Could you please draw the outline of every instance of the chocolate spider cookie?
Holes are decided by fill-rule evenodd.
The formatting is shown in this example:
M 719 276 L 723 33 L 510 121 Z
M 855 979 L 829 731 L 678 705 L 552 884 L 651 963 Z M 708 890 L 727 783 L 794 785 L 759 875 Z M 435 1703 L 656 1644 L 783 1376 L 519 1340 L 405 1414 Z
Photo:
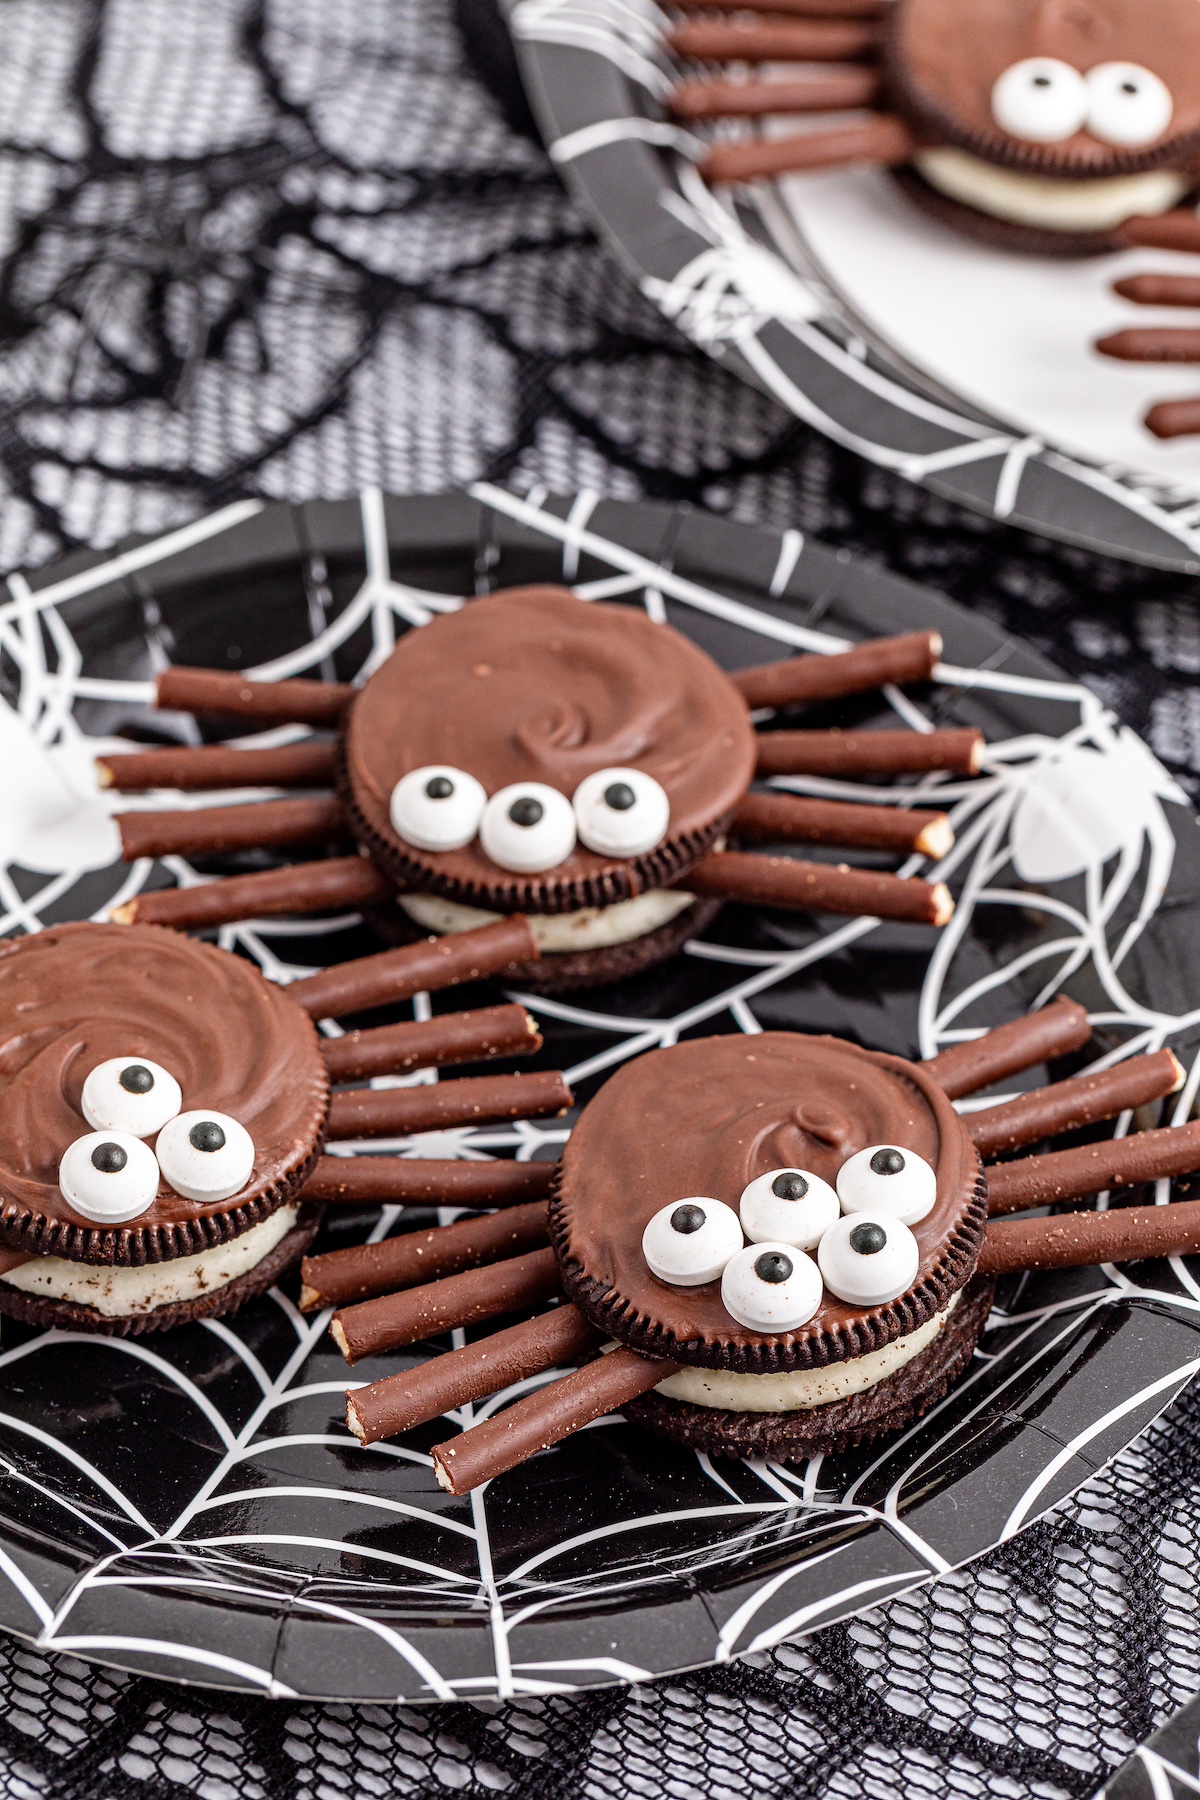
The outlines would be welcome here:
M 329 1081 L 312 1022 L 300 1006 L 244 960 L 160 927 L 69 924 L 0 945 L 0 1311 L 34 1323 L 122 1334 L 143 1332 L 228 1310 L 267 1287 L 302 1254 L 314 1234 L 320 1209 L 296 1198 L 320 1150 L 329 1104 Z

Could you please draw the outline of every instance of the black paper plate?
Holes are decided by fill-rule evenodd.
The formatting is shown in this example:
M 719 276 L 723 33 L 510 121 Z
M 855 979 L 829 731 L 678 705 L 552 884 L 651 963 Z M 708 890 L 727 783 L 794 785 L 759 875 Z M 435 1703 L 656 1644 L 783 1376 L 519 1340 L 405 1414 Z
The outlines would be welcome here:
M 1122 558 L 1192 573 L 1200 570 L 1200 524 L 1195 491 L 1138 471 L 1094 464 L 1005 424 L 915 373 L 879 343 L 864 343 L 861 326 L 817 272 L 799 273 L 810 264 L 769 183 L 761 183 L 725 207 L 706 190 L 692 166 L 704 145 L 666 115 L 663 99 L 682 71 L 663 39 L 670 22 L 653 0 L 499 0 L 508 17 L 529 98 L 552 159 L 576 198 L 643 292 L 697 344 L 806 422 L 866 458 L 975 511 Z
M 280 1292 L 222 1320 L 130 1343 L 3 1326 L 0 1353 L 0 1625 L 51 1648 L 175 1678 L 280 1695 L 367 1701 L 483 1697 L 636 1679 L 728 1657 L 835 1620 L 985 1551 L 1060 1500 L 1142 1429 L 1200 1365 L 1200 1288 L 1183 1265 L 1012 1282 L 972 1371 L 922 1424 L 883 1446 L 791 1470 L 762 1463 L 714 1465 L 607 1420 L 463 1501 L 438 1490 L 426 1454 L 445 1421 L 364 1452 L 342 1424 L 346 1367 L 321 1330 Z M 1001 746 L 995 772 L 971 787 L 952 883 L 963 897 L 953 932 L 730 910 L 690 953 L 622 988 L 533 1005 L 548 1036 L 543 1061 L 569 1070 L 582 1100 L 628 1054 L 678 1035 L 784 1026 L 837 1032 L 909 1055 L 1023 1010 L 1063 961 L 1110 1047 L 1169 1039 L 1191 1066 L 1200 1032 L 1183 1010 L 1200 997 L 1200 832 L 1148 755 L 1042 660 L 933 593 L 810 542 L 659 505 L 571 499 L 528 502 L 483 488 L 453 497 L 236 507 L 150 544 L 37 572 L 0 607 L 0 667 L 13 708 L 0 723 L 24 748 L 18 798 L 51 771 L 88 762 L 84 734 L 162 734 L 173 722 L 144 710 L 147 680 L 164 659 L 346 676 L 452 596 L 532 580 L 567 580 L 668 617 L 731 668 L 831 635 L 938 626 L 947 640 L 945 679 L 897 707 L 945 722 L 977 723 Z M 54 844 L 85 845 L 102 864 L 105 819 L 94 796 L 52 836 L 28 836 L 44 868 L 0 871 L 5 930 L 100 912 L 129 887 L 172 879 L 161 865 L 52 869 Z M 369 949 L 367 932 L 351 920 L 226 929 L 221 938 L 279 976 Z M 448 1134 L 425 1153 L 556 1155 L 565 1122 Z M 1082 873 L 1030 811 L 1058 792 L 1085 833 Z M 327 1224 L 326 1247 L 390 1228 L 395 1214 L 362 1211 Z M 1004 860 L 1007 846 L 1064 864 L 1037 885 L 1018 883 Z M 363 1381 L 405 1366 L 396 1354 L 357 1367 Z M 483 991 L 434 997 L 449 1008 L 476 1003 Z M 14 802 L 3 829 L 25 830 Z

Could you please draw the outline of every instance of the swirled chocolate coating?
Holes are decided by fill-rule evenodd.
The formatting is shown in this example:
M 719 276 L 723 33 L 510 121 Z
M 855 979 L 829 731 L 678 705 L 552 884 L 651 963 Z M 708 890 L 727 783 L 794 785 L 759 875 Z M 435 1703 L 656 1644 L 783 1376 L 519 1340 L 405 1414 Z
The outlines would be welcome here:
M 70 924 L 0 945 L 0 1237 L 15 1246 L 92 1262 L 144 1263 L 194 1253 L 250 1227 L 288 1197 L 314 1158 L 324 1126 L 329 1090 L 314 1027 L 300 1007 L 241 958 L 160 927 Z M 91 1130 L 79 1109 L 82 1084 L 94 1065 L 114 1056 L 151 1059 L 172 1073 L 181 1084 L 184 1109 L 211 1108 L 239 1120 L 255 1142 L 252 1178 L 239 1194 L 212 1207 L 180 1197 L 163 1181 L 150 1208 L 129 1226 L 98 1228 L 76 1215 L 58 1188 L 58 1163 L 70 1143 Z
M 924 1323 L 968 1279 L 976 1261 L 985 1218 L 979 1165 L 968 1133 L 943 1092 L 922 1067 L 830 1038 L 770 1032 L 688 1041 L 627 1063 L 588 1105 L 566 1146 L 550 1222 L 568 1293 L 599 1326 L 638 1349 L 686 1363 L 766 1373 L 816 1366 L 864 1354 Z M 848 1156 L 872 1143 L 892 1143 L 918 1153 L 937 1170 L 938 1196 L 931 1213 L 913 1228 L 922 1255 L 914 1287 L 897 1301 L 872 1308 L 853 1308 L 828 1293 L 810 1323 L 790 1333 L 760 1335 L 736 1323 L 722 1306 L 719 1280 L 699 1287 L 672 1287 L 650 1274 L 640 1246 L 647 1220 L 666 1203 L 693 1195 L 711 1196 L 736 1208 L 746 1183 L 773 1168 L 800 1166 L 832 1184 Z
M 999 165 L 1074 178 L 1099 178 L 1157 168 L 1192 166 L 1200 139 L 1200 9 L 1195 0 L 898 0 L 890 27 L 887 49 L 888 82 L 899 108 L 919 124 L 931 143 L 959 146 Z M 991 96 L 996 79 L 1012 65 L 1037 56 L 1065 62 L 1084 74 L 1100 63 L 1133 63 L 1158 74 L 1171 92 L 1175 109 L 1168 130 L 1157 142 L 1123 149 L 1104 142 L 1085 129 L 1060 142 L 1044 144 L 1020 140 L 1004 132 L 993 118 Z
M 674 879 L 708 846 L 749 786 L 756 748 L 745 703 L 717 665 L 679 633 L 633 608 L 582 602 L 565 589 L 527 587 L 480 599 L 407 635 L 354 701 L 344 747 L 343 794 L 354 829 L 382 866 L 400 882 L 494 909 L 554 912 L 612 903 Z M 669 795 L 670 823 L 666 842 L 642 857 L 602 857 L 578 845 L 566 860 L 542 876 L 522 877 L 499 869 L 474 842 L 459 851 L 432 853 L 415 850 L 397 837 L 387 811 L 393 786 L 408 771 L 443 763 L 472 774 L 490 794 L 522 780 L 544 783 L 571 797 L 583 777 L 608 767 L 632 766 L 651 774 Z

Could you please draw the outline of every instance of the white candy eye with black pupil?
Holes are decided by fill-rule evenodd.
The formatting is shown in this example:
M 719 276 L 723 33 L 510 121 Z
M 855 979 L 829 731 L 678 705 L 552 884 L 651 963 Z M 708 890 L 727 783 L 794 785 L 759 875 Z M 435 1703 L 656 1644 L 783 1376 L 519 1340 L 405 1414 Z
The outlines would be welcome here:
M 397 783 L 392 792 L 389 810 L 393 828 L 402 840 L 417 849 L 436 852 L 462 848 L 475 838 L 487 798 L 484 788 L 473 776 L 450 766 L 429 765 L 410 772 Z
M 478 832 L 483 851 L 497 866 L 515 873 L 537 873 L 557 866 L 571 854 L 576 842 L 576 819 L 570 803 L 559 791 L 541 783 L 527 782 L 507 786 L 486 801 Z
M 255 1151 L 251 1137 L 239 1122 L 219 1112 L 193 1111 L 178 1114 L 159 1134 L 156 1151 L 163 1176 L 177 1193 L 195 1202 L 210 1203 L 230 1198 L 246 1185 L 253 1170 Z
M 576 790 L 572 800 L 580 841 L 597 854 L 621 857 L 645 854 L 656 847 L 666 836 L 671 810 L 666 792 L 655 778 L 634 768 L 613 768 L 598 771 L 585 778 Z
M 143 1138 L 155 1135 L 182 1107 L 182 1094 L 179 1084 L 167 1070 L 147 1059 L 119 1057 L 107 1059 L 91 1070 L 83 1085 L 80 1102 L 82 1114 L 93 1129 L 123 1131 Z
M 1085 76 L 1090 101 L 1086 127 L 1098 139 L 1113 146 L 1134 148 L 1152 143 L 1169 129 L 1173 113 L 1173 100 L 1169 88 L 1155 73 L 1138 65 L 1114 62 L 1096 66 Z
M 848 1304 L 866 1306 L 884 1304 L 898 1297 L 914 1284 L 920 1260 L 919 1245 L 909 1228 L 893 1216 L 880 1212 L 857 1212 L 841 1217 L 825 1234 L 817 1250 L 817 1261 L 826 1289 Z
M 693 1197 L 661 1207 L 646 1225 L 642 1239 L 642 1252 L 653 1275 L 666 1282 L 682 1286 L 697 1286 L 718 1279 L 730 1258 L 743 1247 L 743 1233 L 736 1214 L 728 1205 L 705 1197 Z
M 932 1167 L 912 1151 L 889 1145 L 872 1145 L 856 1153 L 843 1164 L 837 1175 L 837 1192 L 843 1212 L 876 1211 L 885 1213 L 907 1225 L 915 1224 L 927 1216 L 934 1206 L 937 1195 L 937 1177 Z
M 812 1173 L 795 1169 L 770 1170 L 749 1183 L 741 1195 L 739 1210 L 743 1230 L 750 1242 L 783 1242 L 804 1250 L 815 1248 L 824 1232 L 840 1214 L 838 1196 L 830 1186 Z
M 814 1316 L 822 1303 L 822 1279 L 816 1264 L 792 1245 L 781 1243 L 752 1243 L 729 1259 L 722 1276 L 722 1302 L 727 1313 L 740 1324 L 754 1331 L 777 1333 L 798 1329 Z
M 1035 57 L 1016 63 L 1003 72 L 994 85 L 991 99 L 993 118 L 1003 131 L 1020 140 L 1038 143 L 1061 142 L 1082 130 L 1088 118 L 1090 102 L 1088 87 L 1078 69 L 1055 58 Z
M 135 1219 L 153 1203 L 159 1186 L 159 1166 L 154 1153 L 139 1137 L 127 1132 L 108 1130 L 83 1136 L 70 1145 L 59 1164 L 59 1188 L 73 1209 L 82 1216 L 101 1225 L 116 1225 Z

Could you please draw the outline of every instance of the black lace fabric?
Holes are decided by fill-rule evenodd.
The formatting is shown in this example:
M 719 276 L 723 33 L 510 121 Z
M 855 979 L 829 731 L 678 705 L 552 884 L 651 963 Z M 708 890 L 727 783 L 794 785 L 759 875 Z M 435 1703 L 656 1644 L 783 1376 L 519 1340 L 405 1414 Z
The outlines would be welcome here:
M 1193 583 L 1033 540 L 962 513 L 831 446 L 685 344 L 597 246 L 532 136 L 490 0 L 4 0 L 0 25 L 0 570 L 162 529 L 240 496 L 340 497 L 367 483 L 410 494 L 486 477 L 514 488 L 656 496 L 816 534 L 937 586 L 1045 650 L 1138 729 L 1191 792 L 1200 792 L 1200 632 Z M 1053 1517 L 980 1563 L 803 1643 L 646 1687 L 478 1706 L 320 1708 L 175 1687 L 0 1643 L 0 1795 L 152 1800 L 190 1792 L 205 1800 L 341 1800 L 341 1796 L 582 1796 L 598 1800 L 727 1800 L 774 1796 L 1086 1796 L 1200 1684 L 1200 1399 L 1189 1397 Z

